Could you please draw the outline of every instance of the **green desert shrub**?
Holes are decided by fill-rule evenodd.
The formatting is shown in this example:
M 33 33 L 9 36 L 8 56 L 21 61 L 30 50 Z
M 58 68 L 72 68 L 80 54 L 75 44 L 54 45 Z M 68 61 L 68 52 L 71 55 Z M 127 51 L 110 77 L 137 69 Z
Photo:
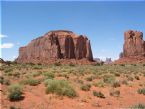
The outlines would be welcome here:
M 33 72 L 30 74 L 34 77 L 40 76 L 41 72 Z
M 22 90 L 23 90 L 21 85 L 17 84 L 13 84 L 9 86 L 8 89 L 9 94 L 8 95 L 9 100 L 13 101 L 20 100 L 23 98 L 22 95 L 23 94 Z
M 145 109 L 145 105 L 143 104 L 138 104 L 132 107 L 130 108 L 133 109 Z
M 43 76 L 44 75 L 46 79 L 53 79 L 55 77 L 54 73 L 47 72 L 43 72 Z
M 46 88 L 46 92 L 47 94 L 52 93 L 62 96 L 67 96 L 71 98 L 77 96 L 77 94 L 73 87 L 66 81 L 64 80 L 54 80 L 48 79 L 50 80 L 45 81 Z
M 139 88 L 137 92 L 140 94 L 141 94 L 145 95 L 145 88 L 141 88 L 140 90 Z
M 78 78 L 77 83 L 81 84 L 84 84 L 84 81 L 79 79 Z
M 134 78 L 137 80 L 140 80 L 139 76 L 136 75 Z
M 111 90 L 110 92 L 110 96 L 119 97 L 120 95 L 120 91 L 118 90 Z
M 10 80 L 5 78 L 2 76 L 0 76 L 0 83 L 6 85 L 10 85 Z
M 3 84 L 4 82 L 4 77 L 0 76 L 0 83 Z
M 13 71 L 13 69 L 12 68 L 8 68 L 3 71 L 6 73 L 8 73 Z
M 72 62 L 68 64 L 70 65 L 68 66 L 74 67 L 76 65 L 72 63 Z
M 11 75 L 18 78 L 20 77 L 20 73 L 19 72 L 15 72 Z
M 94 77 L 90 76 L 85 79 L 88 81 L 92 81 L 94 79 L 92 78 Z
M 36 86 L 41 83 L 40 82 L 40 81 L 36 79 L 30 78 L 28 78 L 28 79 L 20 81 L 21 84 L 26 84 L 32 86 Z
M 58 61 L 54 63 L 54 66 L 61 66 L 61 63 Z
M 122 82 L 121 83 L 125 85 L 128 85 L 128 81 L 126 80 L 122 80 Z
M 27 80 L 27 84 L 32 85 L 30 86 L 35 86 L 41 83 L 40 82 L 40 81 L 35 79 L 31 79 L 31 78 Z
M 125 64 L 120 64 L 120 66 L 125 66 Z
M 45 87 L 46 86 L 51 82 L 52 82 L 52 79 L 46 79 L 44 82 Z
M 89 84 L 85 84 L 81 86 L 81 90 L 85 91 L 89 91 L 91 87 L 91 85 Z
M 91 65 L 95 66 L 101 66 L 101 64 L 99 63 L 96 63 Z
M 121 86 L 119 81 L 115 81 L 113 82 L 112 82 L 111 86 L 115 88 L 120 87 Z
M 100 92 L 94 91 L 93 90 L 93 95 L 98 97 L 101 98 L 105 98 L 104 94 L 103 93 L 99 91 Z
M 94 83 L 92 84 L 96 87 L 104 87 L 105 85 L 106 84 L 102 81 L 100 81 L 96 83 Z
M 33 69 L 42 69 L 43 68 L 42 65 L 35 65 L 34 64 Z
M 121 75 L 118 73 L 113 74 L 118 77 Z
M 8 109 L 20 109 L 22 108 L 18 108 L 14 106 L 10 106 L 10 108 Z
M 103 78 L 104 83 L 108 83 L 109 84 L 115 81 L 115 77 L 112 75 L 105 75 Z
M 133 77 L 129 76 L 127 76 L 127 80 L 129 81 L 133 81 L 134 80 Z

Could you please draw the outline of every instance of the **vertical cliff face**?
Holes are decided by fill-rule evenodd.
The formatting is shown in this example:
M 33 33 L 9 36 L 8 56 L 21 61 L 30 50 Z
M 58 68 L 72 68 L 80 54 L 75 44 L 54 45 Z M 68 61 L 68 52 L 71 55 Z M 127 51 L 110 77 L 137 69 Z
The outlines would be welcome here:
M 82 35 L 77 35 L 70 31 L 60 30 L 56 31 L 51 31 L 45 34 L 45 35 L 33 40 L 26 46 L 19 49 L 19 55 L 16 61 L 20 63 L 44 63 L 52 59 L 81 59 L 85 58 L 90 61 L 93 61 L 93 57 L 91 47 L 90 40 L 89 42 L 88 38 Z
M 143 39 L 143 33 L 142 32 L 129 30 L 130 31 L 126 31 L 124 34 L 124 42 L 123 55 L 124 57 L 139 56 L 145 56 L 145 41 Z

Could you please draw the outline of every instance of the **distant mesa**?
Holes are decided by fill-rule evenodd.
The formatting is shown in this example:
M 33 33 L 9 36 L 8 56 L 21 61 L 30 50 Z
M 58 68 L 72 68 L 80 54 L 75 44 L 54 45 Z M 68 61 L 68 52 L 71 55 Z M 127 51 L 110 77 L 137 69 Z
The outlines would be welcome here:
M 106 64 L 111 64 L 112 63 L 112 59 L 110 58 L 106 58 L 105 63 Z
M 48 63 L 52 60 L 63 59 L 73 59 L 78 60 L 85 59 L 89 61 L 93 61 L 93 57 L 91 47 L 90 41 L 86 36 L 82 35 L 78 35 L 72 32 L 73 31 L 61 30 L 57 30 L 55 31 L 51 31 L 42 36 L 35 39 L 30 42 L 27 46 L 21 47 L 19 49 L 19 55 L 17 59 L 16 58 L 16 62 L 21 63 Z
M 130 62 L 128 63 L 141 62 L 145 62 L 145 41 L 143 39 L 143 33 L 139 31 L 137 31 L 129 30 L 125 32 L 124 35 L 124 39 L 123 52 L 121 52 L 119 57 L 121 58 L 116 62 L 121 63 L 126 63 Z

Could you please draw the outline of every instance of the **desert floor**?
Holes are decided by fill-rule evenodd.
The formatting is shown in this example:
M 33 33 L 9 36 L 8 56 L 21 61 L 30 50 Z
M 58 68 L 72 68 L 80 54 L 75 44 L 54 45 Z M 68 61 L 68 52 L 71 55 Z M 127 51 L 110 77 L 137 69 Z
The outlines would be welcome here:
M 145 64 L 136 64 L 106 65 L 102 65 L 98 64 L 94 65 L 75 65 L 70 63 L 69 65 L 63 65 L 59 63 L 56 63 L 52 65 L 44 65 L 22 64 L 17 64 L 13 63 L 9 65 L 5 64 L 1 65 L 0 70 L 0 84 L 1 104 L 1 109 L 123 109 L 141 107 L 145 108 Z M 11 90 L 18 90 L 13 88 L 16 84 L 20 88 L 21 92 L 21 99 L 16 100 L 10 98 Z M 15 96 L 16 99 L 19 96 Z

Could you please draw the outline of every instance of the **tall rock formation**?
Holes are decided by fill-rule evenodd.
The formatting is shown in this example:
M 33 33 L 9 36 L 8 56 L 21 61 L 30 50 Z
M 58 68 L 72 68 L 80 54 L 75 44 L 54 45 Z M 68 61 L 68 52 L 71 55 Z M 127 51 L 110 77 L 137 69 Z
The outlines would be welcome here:
M 75 59 L 79 60 L 84 58 L 90 61 L 93 61 L 93 57 L 91 47 L 90 42 L 86 36 L 81 35 L 77 35 L 70 31 L 62 30 L 58 30 L 56 31 L 51 31 L 40 37 L 33 40 L 26 46 L 19 49 L 19 55 L 17 59 L 15 60 L 19 63 L 46 63 L 54 59 Z
M 120 59 L 114 62 L 117 63 L 121 64 L 124 63 L 144 63 L 145 61 L 145 41 L 143 39 L 143 33 L 138 31 L 128 30 L 130 31 L 126 31 L 124 34 L 124 39 L 123 52 L 120 53 Z
M 123 57 L 129 57 L 132 56 L 130 57 L 135 56 L 145 56 L 145 41 L 143 39 L 143 33 L 138 31 L 128 30 L 130 31 L 126 31 L 124 34 L 124 42 L 125 40 L 124 44 L 123 53 Z

